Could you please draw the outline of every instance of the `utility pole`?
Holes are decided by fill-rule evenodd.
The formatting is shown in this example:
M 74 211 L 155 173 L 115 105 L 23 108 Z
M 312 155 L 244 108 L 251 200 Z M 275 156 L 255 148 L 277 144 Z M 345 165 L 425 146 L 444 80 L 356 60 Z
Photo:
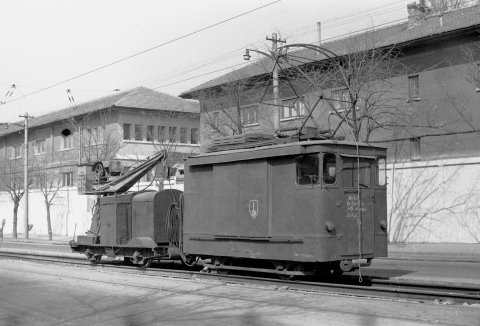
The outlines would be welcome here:
M 272 57 L 274 66 L 272 74 L 273 97 L 274 105 L 274 128 L 277 132 L 280 128 L 280 112 L 281 106 L 280 107 L 279 85 L 278 67 L 279 59 L 280 55 L 278 47 L 278 43 L 286 43 L 286 41 L 281 39 L 277 38 L 277 33 L 272 33 L 272 38 L 266 37 L 266 40 L 272 41 Z
M 28 193 L 29 195 L 28 186 L 28 119 L 35 117 L 29 116 L 27 112 L 23 115 L 18 116 L 25 119 L 24 126 L 24 193 L 25 202 L 24 221 L 24 238 L 27 239 L 29 238 L 29 206 Z

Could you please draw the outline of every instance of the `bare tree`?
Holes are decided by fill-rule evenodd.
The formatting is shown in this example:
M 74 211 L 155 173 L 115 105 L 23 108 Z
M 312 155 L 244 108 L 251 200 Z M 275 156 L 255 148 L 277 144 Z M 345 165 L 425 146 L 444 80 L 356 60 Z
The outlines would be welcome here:
M 478 4 L 478 0 L 428 0 L 427 3 L 427 8 L 434 14 L 439 14 L 443 13 L 447 11 L 458 9 L 466 7 L 473 5 Z
M 0 169 L 1 169 L 0 184 L 1 188 L 7 193 L 11 200 L 13 204 L 13 217 L 12 236 L 15 240 L 17 237 L 18 209 L 22 198 L 25 193 L 24 184 L 24 177 L 23 162 L 17 159 L 13 159 L 11 160 L 5 159 L 5 161 L 1 162 Z M 31 185 L 31 180 L 29 180 L 29 188 Z
M 154 175 L 150 177 L 152 182 L 155 181 L 159 189 L 163 189 L 163 181 L 168 179 L 170 177 L 169 172 L 172 174 L 175 171 L 171 168 L 177 167 L 184 164 L 186 158 L 194 154 L 194 150 L 192 148 L 190 151 L 180 150 L 180 145 L 188 143 L 186 131 L 188 129 L 178 126 L 178 121 L 185 121 L 198 115 L 189 112 L 167 111 L 162 111 L 160 112 L 151 112 L 152 120 L 161 121 L 165 124 L 160 127 L 156 135 L 147 135 L 147 137 L 153 146 L 156 152 L 161 151 L 165 152 L 167 154 L 161 165 L 153 171 Z M 147 128 L 147 134 L 149 132 Z
M 120 133 L 116 129 L 109 127 L 112 122 L 111 115 L 112 109 L 107 109 L 93 113 L 90 113 L 84 116 L 70 119 L 66 122 L 77 131 L 80 150 L 80 162 L 85 163 L 94 163 L 100 161 L 104 161 L 111 163 L 123 145 Z M 96 124 L 96 127 L 91 126 Z
M 405 69 L 398 59 L 400 52 L 393 46 L 376 50 L 373 33 L 368 33 L 361 37 L 354 37 L 345 42 L 346 54 L 321 61 L 313 62 L 297 53 L 290 53 L 281 59 L 290 65 L 289 71 L 283 71 L 288 80 L 295 80 L 295 83 L 288 81 L 298 99 L 308 93 L 317 95 L 312 106 L 307 109 L 308 113 L 313 110 L 321 100 L 326 100 L 328 125 L 334 135 L 343 132 L 348 138 L 352 137 L 358 141 L 368 142 L 376 131 L 389 130 L 399 127 L 409 127 L 410 117 L 404 110 L 404 105 L 399 104 L 405 99 L 393 83 L 391 78 L 400 71 Z M 333 90 L 331 95 L 324 90 L 329 88 Z M 304 83 L 298 82 L 303 79 Z
M 49 240 L 52 240 L 53 233 L 51 223 L 51 207 L 55 198 L 56 198 L 62 182 L 61 167 L 62 156 L 57 153 L 51 148 L 47 148 L 46 154 L 35 156 L 34 163 L 33 176 L 35 184 L 42 194 L 46 209 L 47 219 L 48 236 Z
M 246 79 L 239 76 L 237 80 L 212 88 L 199 92 L 198 97 L 202 106 L 202 125 L 206 126 L 214 136 L 219 136 L 240 135 L 244 133 L 244 125 L 249 123 L 249 119 L 256 120 L 269 116 L 261 111 L 265 108 L 258 107 L 258 103 L 261 103 L 266 89 L 270 83 L 269 79 L 262 76 L 251 79 Z

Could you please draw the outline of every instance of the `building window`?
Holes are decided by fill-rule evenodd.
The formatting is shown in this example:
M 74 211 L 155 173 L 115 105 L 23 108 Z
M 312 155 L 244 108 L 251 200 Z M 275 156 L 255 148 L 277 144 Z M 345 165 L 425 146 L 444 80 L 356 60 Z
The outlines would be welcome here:
M 13 159 L 21 158 L 22 156 L 22 145 L 20 144 L 18 145 L 14 145 L 12 149 L 10 158 Z
M 131 138 L 130 129 L 131 131 L 131 124 L 125 123 L 123 125 L 123 139 L 126 140 L 130 140 Z
M 242 108 L 240 110 L 241 124 L 244 126 L 258 124 L 258 105 Z
M 72 142 L 73 137 L 71 135 L 65 136 L 62 135 L 61 138 L 61 148 L 64 149 L 69 149 L 73 148 L 73 140 Z
M 177 127 L 169 127 L 169 142 L 171 143 L 175 143 L 177 140 L 177 134 L 176 136 L 177 131 Z
M 350 95 L 348 90 L 346 89 L 339 89 L 341 90 L 336 90 L 332 91 L 332 104 L 335 110 L 331 111 L 330 110 L 330 114 L 335 114 L 347 112 L 350 107 Z
M 305 104 L 303 100 L 304 99 L 291 99 L 287 100 L 283 100 L 282 103 L 283 108 L 281 111 L 281 119 L 294 119 L 302 117 L 305 115 Z
M 138 141 L 142 141 L 143 139 L 142 125 L 139 125 L 135 124 L 135 140 Z
M 191 144 L 198 144 L 198 129 L 194 128 L 192 128 L 191 131 L 191 135 L 190 140 Z
M 180 128 L 180 143 L 187 143 L 187 129 L 185 128 Z
M 415 76 L 410 76 L 408 77 L 409 85 L 409 100 L 414 101 L 418 101 L 420 100 L 419 85 L 419 75 L 413 75 Z
M 37 154 L 44 154 L 46 151 L 45 147 L 46 143 L 46 140 L 44 139 L 40 139 L 42 140 L 38 140 L 34 141 L 34 153 Z
M 318 183 L 319 163 L 318 154 L 306 154 L 308 155 L 303 155 L 296 158 L 297 180 L 297 184 L 302 185 L 314 184 Z
M 148 127 L 147 125 L 147 141 L 154 141 L 154 126 L 149 125 Z
M 159 126 L 158 129 L 158 140 L 160 143 L 164 143 L 166 140 L 165 135 L 165 131 L 166 127 L 164 126 Z
M 73 172 L 64 172 L 66 173 L 62 173 L 62 186 L 66 187 L 73 186 Z
M 411 138 L 410 141 L 410 156 L 411 160 L 418 160 L 421 158 L 420 143 L 420 137 L 415 137 L 417 138 Z

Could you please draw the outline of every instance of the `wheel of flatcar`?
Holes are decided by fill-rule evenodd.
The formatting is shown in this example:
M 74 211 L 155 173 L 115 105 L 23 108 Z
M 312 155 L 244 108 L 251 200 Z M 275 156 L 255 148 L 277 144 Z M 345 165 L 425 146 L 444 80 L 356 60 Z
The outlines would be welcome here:
M 100 263 L 102 256 L 103 255 L 93 255 L 90 259 L 90 263 L 92 264 L 96 264 Z

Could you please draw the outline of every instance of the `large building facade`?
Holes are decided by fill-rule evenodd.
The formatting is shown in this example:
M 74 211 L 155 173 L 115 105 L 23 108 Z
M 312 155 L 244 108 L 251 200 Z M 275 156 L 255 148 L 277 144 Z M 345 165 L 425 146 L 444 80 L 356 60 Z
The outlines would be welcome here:
M 59 190 L 51 205 L 53 234 L 73 234 L 76 227 L 82 233 L 90 224 L 93 197 L 80 194 L 82 185 L 81 167 L 100 162 L 112 172 L 122 173 L 154 153 L 164 149 L 168 154 L 168 159 L 163 166 L 179 167 L 185 158 L 199 151 L 199 106 L 197 101 L 186 100 L 139 86 L 138 88 L 121 92 L 30 119 L 28 123 L 28 165 L 30 185 L 30 215 L 29 222 L 34 225 L 31 233 L 46 234 L 46 216 L 43 192 Z M 5 187 L 23 189 L 24 145 L 24 133 L 23 122 L 18 122 L 0 130 L 0 157 L 2 185 L 0 203 L 0 210 L 7 221 L 5 231 L 9 233 L 12 222 L 13 203 Z M 162 187 L 165 169 L 160 168 L 143 178 L 145 185 Z M 18 231 L 23 232 L 23 216 L 24 200 L 20 201 Z M 136 187 L 143 187 L 142 183 Z
M 273 57 L 262 58 L 250 65 L 201 85 L 181 95 L 182 97 L 199 99 L 201 108 L 201 144 L 205 148 L 216 136 L 258 132 L 284 134 L 300 133 L 308 135 L 308 129 L 320 130 L 337 137 L 384 145 L 389 148 L 389 232 L 391 241 L 450 242 L 480 242 L 480 213 L 478 189 L 480 157 L 480 5 L 444 12 L 434 12 L 423 5 L 414 3 L 407 6 L 408 22 L 372 30 L 346 38 L 322 44 L 320 48 L 305 46 L 300 50 L 283 46 Z M 275 69 L 278 74 L 278 97 L 274 93 L 272 81 Z

